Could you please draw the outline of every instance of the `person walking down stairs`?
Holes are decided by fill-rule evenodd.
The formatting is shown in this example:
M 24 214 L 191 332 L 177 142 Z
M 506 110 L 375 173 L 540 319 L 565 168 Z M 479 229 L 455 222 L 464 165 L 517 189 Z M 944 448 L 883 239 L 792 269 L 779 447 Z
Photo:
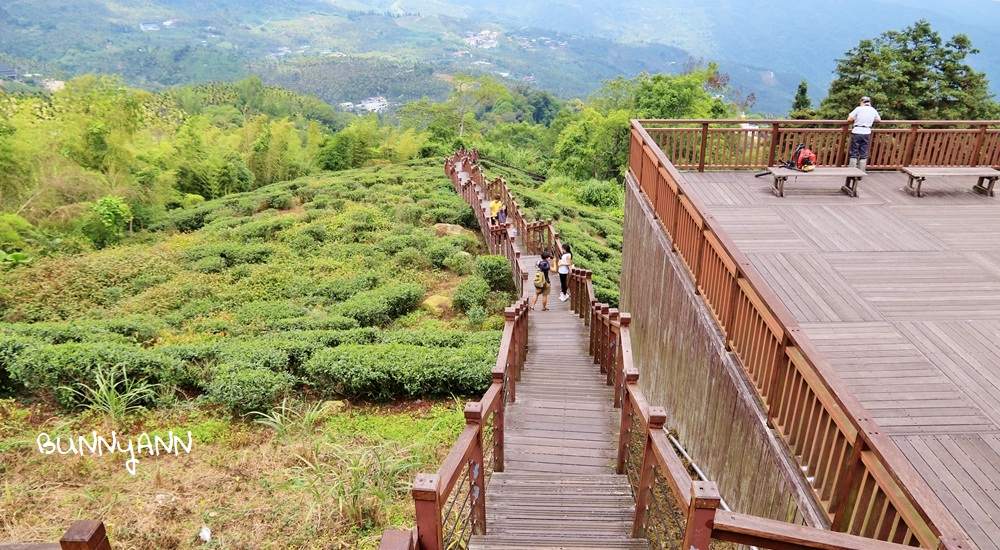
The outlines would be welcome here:
M 555 270 L 550 261 L 552 254 L 545 250 L 541 256 L 541 260 L 536 266 L 536 271 L 534 278 L 535 294 L 529 309 L 534 310 L 540 296 L 542 300 L 542 311 L 548 311 L 547 302 L 551 289 L 550 272 Z

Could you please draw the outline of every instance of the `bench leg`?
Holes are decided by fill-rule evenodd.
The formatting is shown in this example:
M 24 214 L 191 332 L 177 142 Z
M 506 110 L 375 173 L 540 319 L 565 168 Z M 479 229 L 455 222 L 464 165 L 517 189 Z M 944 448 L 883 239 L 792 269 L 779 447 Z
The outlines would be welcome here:
M 778 176 L 774 176 L 773 191 L 778 197 L 783 197 L 783 190 L 784 184 L 787 178 Z
M 973 188 L 973 191 L 979 194 L 991 197 L 995 196 L 994 189 L 993 190 L 997 177 L 980 176 L 976 184 Z M 984 181 L 988 181 L 988 185 L 983 185 Z
M 841 190 L 851 197 L 858 197 L 858 191 L 857 189 L 860 178 L 851 177 L 847 177 L 844 185 Z
M 910 175 L 908 181 L 906 190 L 915 194 L 915 196 L 920 197 L 922 196 L 920 189 L 923 182 L 925 178 L 917 177 Z M 914 186 L 914 182 L 916 182 L 916 186 Z

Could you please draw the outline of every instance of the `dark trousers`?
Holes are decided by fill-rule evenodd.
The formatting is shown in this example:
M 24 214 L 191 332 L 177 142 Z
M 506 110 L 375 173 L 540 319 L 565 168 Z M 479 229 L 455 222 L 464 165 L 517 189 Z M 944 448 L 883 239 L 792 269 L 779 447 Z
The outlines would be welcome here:
M 869 149 L 871 134 L 858 134 L 852 133 L 849 149 L 849 158 L 867 159 Z
M 568 294 L 568 274 L 559 273 L 560 282 L 561 286 L 561 290 L 562 294 Z

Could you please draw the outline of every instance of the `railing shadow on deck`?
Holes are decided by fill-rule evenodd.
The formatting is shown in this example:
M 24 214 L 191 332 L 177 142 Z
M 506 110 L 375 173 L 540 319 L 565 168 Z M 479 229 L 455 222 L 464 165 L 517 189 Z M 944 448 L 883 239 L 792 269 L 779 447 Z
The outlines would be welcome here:
M 574 267 L 569 276 L 571 306 L 589 329 L 589 350 L 595 365 L 614 389 L 614 406 L 622 411 L 617 457 L 617 472 L 628 476 L 637 503 L 632 528 L 633 538 L 647 538 L 654 548 L 678 547 L 697 550 L 713 549 L 715 541 L 786 550 L 895 550 L 915 546 L 955 550 L 973 547 L 963 536 L 938 535 L 936 545 L 927 544 L 902 516 L 911 511 L 895 512 L 885 495 L 872 496 L 872 476 L 856 467 L 845 469 L 850 479 L 867 478 L 867 484 L 854 484 L 845 499 L 854 503 L 851 519 L 864 527 L 859 535 L 797 525 L 719 509 L 721 499 L 715 482 L 692 479 L 692 473 L 679 457 L 665 428 L 665 409 L 649 405 L 638 385 L 639 373 L 632 362 L 631 316 L 596 300 L 592 283 L 592 272 Z M 440 549 L 465 547 L 465 534 L 486 532 L 485 492 L 490 473 L 503 470 L 503 421 L 506 403 L 515 401 L 516 385 L 526 357 L 527 331 L 526 297 L 505 311 L 506 325 L 490 389 L 480 401 L 466 404 L 467 427 L 436 474 L 418 474 L 413 489 L 417 518 L 414 530 L 386 530 L 380 548 L 384 550 Z M 446 171 L 463 197 L 473 205 L 485 234 L 493 236 L 496 228 L 490 225 L 481 202 L 490 188 L 511 206 L 517 204 L 503 180 L 486 183 L 481 170 L 470 168 L 475 159 L 474 152 L 460 152 L 446 162 Z M 550 226 L 533 228 L 517 208 L 511 208 L 513 230 L 505 229 L 511 248 L 495 243 L 504 254 L 513 249 L 513 234 L 536 231 L 535 247 L 559 246 L 558 236 Z M 800 406 L 806 402 L 802 388 L 794 391 L 786 385 L 786 392 L 795 396 L 792 401 Z M 808 417 L 822 417 L 811 401 Z M 463 173 L 472 174 L 468 181 L 461 181 Z M 833 458 L 844 458 L 843 450 Z M 832 451 L 828 446 L 816 452 Z
M 830 517 L 833 530 L 923 548 L 972 548 L 972 543 L 888 437 L 881 434 L 877 426 L 809 340 L 775 294 L 698 200 L 687 193 L 685 181 L 644 126 L 648 121 L 632 121 L 629 176 L 650 205 L 674 249 L 692 277 L 696 290 L 719 325 L 728 350 L 732 352 L 758 393 L 770 423 L 800 465 L 817 500 Z M 745 534 L 746 518 L 728 514 L 714 519 L 719 538 L 763 546 Z M 645 406 L 639 401 L 624 406 Z M 778 532 L 778 523 L 768 527 Z M 827 532 L 823 540 L 835 534 Z

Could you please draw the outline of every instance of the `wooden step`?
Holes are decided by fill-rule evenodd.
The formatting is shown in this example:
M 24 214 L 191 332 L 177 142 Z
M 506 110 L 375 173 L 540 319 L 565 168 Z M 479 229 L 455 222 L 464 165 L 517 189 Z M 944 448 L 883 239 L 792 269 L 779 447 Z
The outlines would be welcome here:
M 522 537 L 511 535 L 472 536 L 469 545 L 469 550 L 545 550 L 570 549 L 617 550 L 622 549 L 633 550 L 646 550 L 650 547 L 645 539 L 634 539 L 619 537 L 548 536 L 538 536 Z

